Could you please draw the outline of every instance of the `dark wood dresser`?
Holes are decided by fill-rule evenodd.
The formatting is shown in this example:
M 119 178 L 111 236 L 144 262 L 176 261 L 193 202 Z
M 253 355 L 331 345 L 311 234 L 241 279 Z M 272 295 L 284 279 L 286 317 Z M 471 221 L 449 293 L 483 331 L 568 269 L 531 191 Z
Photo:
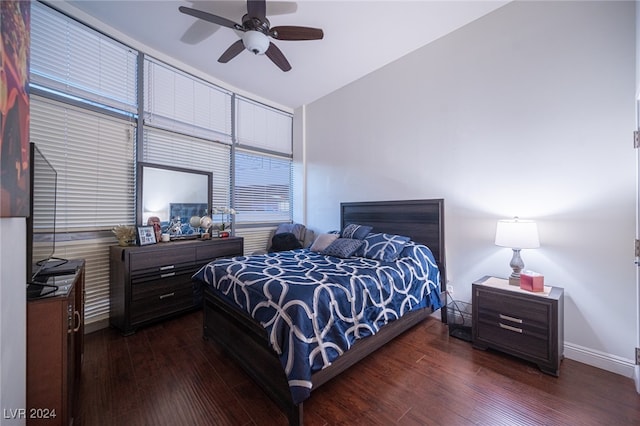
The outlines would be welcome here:
M 28 288 L 27 313 L 27 407 L 25 415 L 27 425 L 58 425 L 67 426 L 73 424 L 74 420 L 77 391 L 80 381 L 82 365 L 84 325 L 84 300 L 85 266 L 84 259 L 73 260 L 77 266 L 77 271 L 73 274 L 54 276 L 44 276 L 41 282 L 55 287 L 45 287 L 41 289 L 42 296 L 37 295 Z
M 472 284 L 472 339 L 474 347 L 481 349 L 493 348 L 535 363 L 544 372 L 555 376 L 559 375 L 560 363 L 563 357 L 564 326 L 563 322 L 564 316 L 563 312 L 564 292 L 562 288 L 545 286 L 545 292 L 530 292 L 508 284 L 508 280 L 504 280 L 493 277 L 484 277 Z
M 134 333 L 138 327 L 201 307 L 195 298 L 191 276 L 207 263 L 218 258 L 239 256 L 243 254 L 243 238 L 236 237 L 203 240 L 199 239 L 193 240 L 165 242 L 150 245 L 126 247 L 110 246 L 110 324 L 126 335 Z

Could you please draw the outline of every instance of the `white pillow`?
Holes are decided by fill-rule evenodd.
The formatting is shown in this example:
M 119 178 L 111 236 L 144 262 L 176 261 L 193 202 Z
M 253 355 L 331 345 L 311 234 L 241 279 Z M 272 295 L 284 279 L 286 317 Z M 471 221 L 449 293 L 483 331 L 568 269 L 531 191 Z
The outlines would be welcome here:
M 324 250 L 340 236 L 339 234 L 332 234 L 324 233 L 319 235 L 314 241 L 309 250 L 316 252 L 320 252 Z

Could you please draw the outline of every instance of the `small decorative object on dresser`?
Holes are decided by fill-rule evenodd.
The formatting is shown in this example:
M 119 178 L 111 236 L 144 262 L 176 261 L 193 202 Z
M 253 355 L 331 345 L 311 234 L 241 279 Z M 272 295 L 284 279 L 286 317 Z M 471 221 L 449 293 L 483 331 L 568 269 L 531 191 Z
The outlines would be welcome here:
M 136 237 L 136 229 L 132 226 L 120 225 L 116 225 L 112 230 L 112 232 L 116 237 L 120 246 L 128 246 L 131 244 L 135 243 Z
M 153 226 L 140 226 L 136 229 L 138 229 L 138 237 L 139 245 L 142 246 L 150 244 L 156 244 L 156 236 L 155 231 Z
M 544 292 L 544 277 L 542 274 L 532 271 L 526 270 L 528 271 L 522 271 L 520 277 L 520 287 L 521 289 L 533 292 Z
M 535 363 L 544 372 L 555 376 L 559 375 L 560 363 L 563 357 L 564 326 L 563 321 L 564 317 L 563 308 L 564 292 L 562 288 L 546 286 L 542 292 L 533 293 L 510 285 L 508 280 L 494 277 L 485 276 L 472 284 L 472 301 L 473 323 L 472 328 L 473 346 L 479 349 L 493 348 Z

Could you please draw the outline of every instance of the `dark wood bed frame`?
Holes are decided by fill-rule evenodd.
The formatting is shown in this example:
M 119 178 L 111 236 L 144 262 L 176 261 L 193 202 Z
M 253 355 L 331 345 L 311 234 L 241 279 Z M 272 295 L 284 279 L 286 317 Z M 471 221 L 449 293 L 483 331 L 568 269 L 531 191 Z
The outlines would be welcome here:
M 266 330 L 247 314 L 232 307 L 211 291 L 204 290 L 204 338 L 213 340 L 225 350 L 287 415 L 290 425 L 303 425 L 303 404 L 293 404 L 286 376 L 277 356 L 269 345 Z M 427 245 L 432 251 L 440 269 L 441 283 L 446 283 L 444 233 L 444 201 L 440 199 L 425 200 L 341 203 L 341 227 L 353 223 L 372 226 L 374 231 L 409 236 L 414 241 Z M 382 327 L 378 333 L 358 341 L 330 366 L 313 374 L 312 383 L 314 389 L 331 379 L 408 329 L 425 319 L 433 312 L 429 309 L 422 309 L 410 313 Z M 441 313 L 442 320 L 446 323 L 446 309 L 442 308 Z

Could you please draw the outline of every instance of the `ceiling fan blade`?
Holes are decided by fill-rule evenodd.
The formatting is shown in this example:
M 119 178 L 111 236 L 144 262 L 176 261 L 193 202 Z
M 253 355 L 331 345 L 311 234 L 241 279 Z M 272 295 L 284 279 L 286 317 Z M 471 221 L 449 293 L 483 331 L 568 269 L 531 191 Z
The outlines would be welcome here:
M 324 34 L 322 29 L 296 26 L 278 26 L 270 29 L 269 35 L 274 38 L 280 40 L 317 40 L 323 38 Z
M 286 72 L 291 70 L 291 66 L 279 48 L 274 44 L 271 41 L 269 47 L 265 53 L 282 71 Z
M 250 17 L 256 17 L 263 21 L 266 17 L 266 0 L 247 0 L 247 15 Z
M 218 60 L 218 62 L 222 63 L 226 63 L 235 57 L 245 49 L 245 48 L 241 38 L 234 43 L 222 54 Z
M 183 13 L 206 21 L 226 27 L 237 30 L 244 31 L 242 25 L 236 23 L 226 18 L 222 17 L 202 11 L 183 6 L 179 6 L 179 11 Z

